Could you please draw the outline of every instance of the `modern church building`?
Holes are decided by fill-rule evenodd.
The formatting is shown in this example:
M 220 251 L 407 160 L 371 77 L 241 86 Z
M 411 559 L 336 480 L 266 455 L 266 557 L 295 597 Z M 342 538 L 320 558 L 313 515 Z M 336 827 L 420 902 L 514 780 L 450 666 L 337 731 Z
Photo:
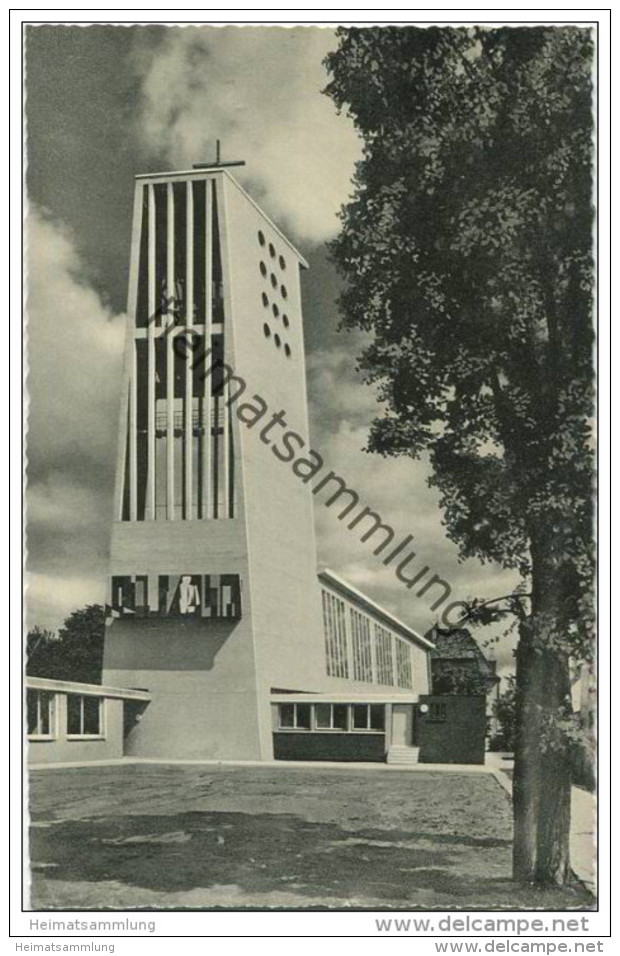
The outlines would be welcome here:
M 434 736 L 451 727 L 449 703 L 431 696 L 429 655 L 434 645 L 329 570 L 317 574 L 312 502 L 318 482 L 335 496 L 342 492 L 336 475 L 320 473 L 324 463 L 309 444 L 300 279 L 304 258 L 234 179 L 224 163 L 185 171 L 136 176 L 129 282 L 128 319 L 111 551 L 109 615 L 105 638 L 102 686 L 30 680 L 31 758 L 35 763 L 59 759 L 49 742 L 61 743 L 64 760 L 74 740 L 92 744 L 89 754 L 172 759 L 239 760 L 321 760 L 411 762 L 424 758 L 425 726 Z M 473 760 L 484 759 L 484 700 L 470 708 L 462 732 L 477 741 Z

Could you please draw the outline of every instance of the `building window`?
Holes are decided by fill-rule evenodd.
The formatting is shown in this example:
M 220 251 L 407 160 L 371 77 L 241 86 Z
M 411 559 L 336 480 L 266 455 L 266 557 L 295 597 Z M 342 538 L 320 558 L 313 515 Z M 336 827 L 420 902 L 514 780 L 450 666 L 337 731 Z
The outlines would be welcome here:
M 392 637 L 391 633 L 379 625 L 375 624 L 375 640 L 377 672 L 377 681 L 379 684 L 390 685 L 394 685 L 394 675 L 392 645 Z
M 370 732 L 383 733 L 385 729 L 385 704 L 380 704 L 284 703 L 278 705 L 278 730 L 283 731 L 309 731 L 321 733 L 327 731 L 348 732 Z
M 228 619 L 235 620 L 241 618 L 241 583 L 238 575 L 230 574 L 197 574 L 191 573 L 151 576 L 150 588 L 148 575 L 112 576 L 111 601 L 112 616 L 133 619 L 140 617 L 162 617 L 212 619 Z
M 373 682 L 372 654 L 371 647 L 370 622 L 368 618 L 355 610 L 350 610 L 353 653 L 353 675 L 355 680 L 366 682 Z
M 346 731 L 348 728 L 348 706 L 345 704 L 315 704 L 315 728 L 318 730 L 335 730 Z
M 445 702 L 435 702 L 430 702 L 429 708 L 428 719 L 429 721 L 438 722 L 446 722 L 446 706 Z
M 56 718 L 55 694 L 49 692 L 27 689 L 27 731 L 29 738 L 54 738 L 56 734 L 55 722 Z
M 287 730 L 293 729 L 304 730 L 311 730 L 311 704 L 283 704 L 279 705 L 279 728 Z
M 396 658 L 397 686 L 409 689 L 413 688 L 413 680 L 411 656 L 411 649 L 407 641 L 396 638 Z
M 345 619 L 345 607 L 344 602 L 324 590 L 322 595 L 327 675 L 336 677 L 349 678 L 349 673 L 346 626 Z
M 102 737 L 102 698 L 98 697 L 69 694 L 67 698 L 67 736 Z
M 385 709 L 383 704 L 357 704 L 352 706 L 352 726 L 353 730 L 361 730 L 384 731 L 385 727 Z

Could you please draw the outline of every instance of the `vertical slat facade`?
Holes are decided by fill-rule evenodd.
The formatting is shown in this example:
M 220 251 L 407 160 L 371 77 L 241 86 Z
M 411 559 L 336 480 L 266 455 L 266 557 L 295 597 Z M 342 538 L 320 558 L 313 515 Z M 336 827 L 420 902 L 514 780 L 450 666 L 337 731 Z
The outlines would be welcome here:
M 187 520 L 191 519 L 194 513 L 193 508 L 193 385 L 191 359 L 191 351 L 186 347 L 185 352 L 186 356 L 184 374 L 184 476 L 185 480 L 183 517 Z M 187 182 L 186 187 L 186 260 L 185 293 L 185 323 L 188 330 L 193 329 L 193 319 L 194 297 L 193 293 L 194 273 L 193 264 L 194 246 L 193 223 L 193 193 L 192 182 Z
M 141 184 L 137 195 L 134 228 L 144 241 L 142 255 L 133 262 L 131 283 L 142 288 L 140 306 L 134 309 L 134 328 L 128 352 L 128 417 L 123 440 L 128 461 L 122 470 L 120 502 L 125 494 L 128 502 L 124 520 L 224 519 L 234 517 L 234 466 L 231 411 L 228 406 L 229 386 L 215 388 L 212 376 L 206 374 L 223 340 L 225 325 L 221 309 L 220 265 L 214 275 L 214 243 L 219 242 L 214 179 L 204 179 L 196 189 L 196 180 L 186 180 L 181 191 L 170 182 Z M 175 343 L 177 334 L 186 341 L 178 347 L 179 359 Z M 193 334 L 201 337 L 197 348 Z M 175 382 L 175 370 L 180 373 L 180 380 Z
M 227 380 L 222 400 L 222 427 L 223 431 L 222 435 L 223 449 L 222 502 L 223 501 L 221 517 L 225 518 L 229 517 L 229 479 L 230 457 L 230 408 L 228 403 L 230 390 L 230 385 Z
M 202 419 L 204 431 L 202 473 L 203 487 L 202 491 L 203 511 L 203 518 L 209 518 L 213 517 L 212 500 L 212 457 L 211 453 L 212 439 L 211 376 L 206 376 L 204 380 Z M 213 185 L 211 181 L 207 179 L 205 193 L 205 222 L 206 248 L 205 263 L 205 305 L 204 324 L 205 330 L 204 337 L 205 351 L 211 347 L 213 310 L 212 301 L 213 251 L 212 247 L 213 205 L 212 197 Z

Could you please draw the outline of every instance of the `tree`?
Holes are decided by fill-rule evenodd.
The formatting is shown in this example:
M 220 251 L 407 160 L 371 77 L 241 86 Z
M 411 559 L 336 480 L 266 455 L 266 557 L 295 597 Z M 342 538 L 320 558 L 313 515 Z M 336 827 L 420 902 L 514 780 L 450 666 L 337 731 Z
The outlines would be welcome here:
M 593 640 L 592 417 L 592 42 L 589 30 L 569 26 L 530 28 L 340 28 L 338 48 L 326 61 L 332 77 L 326 91 L 352 118 L 364 141 L 364 155 L 356 170 L 353 198 L 342 211 L 342 231 L 332 245 L 332 256 L 347 281 L 340 303 L 343 326 L 374 333 L 358 364 L 368 382 L 377 384 L 385 412 L 373 422 L 367 449 L 385 455 L 429 456 L 448 532 L 463 555 L 519 569 L 531 595 L 528 606 L 516 600 L 519 623 L 517 659 L 517 731 L 514 784 L 514 877 L 522 880 L 562 884 L 569 876 L 570 776 L 570 657 L 591 657 Z
M 28 675 L 63 680 L 79 681 L 89 683 L 101 683 L 105 621 L 105 609 L 99 605 L 89 605 L 71 613 L 65 620 L 57 635 L 38 627 L 31 629 L 27 636 L 27 661 L 26 670 Z

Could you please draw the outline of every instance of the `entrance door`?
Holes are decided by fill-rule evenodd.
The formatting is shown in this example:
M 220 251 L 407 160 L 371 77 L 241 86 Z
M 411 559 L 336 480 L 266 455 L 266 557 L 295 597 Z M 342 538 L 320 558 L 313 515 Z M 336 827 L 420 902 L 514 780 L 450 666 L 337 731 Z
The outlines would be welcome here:
M 407 704 L 394 704 L 392 707 L 392 746 L 412 746 L 413 712 L 413 705 Z

